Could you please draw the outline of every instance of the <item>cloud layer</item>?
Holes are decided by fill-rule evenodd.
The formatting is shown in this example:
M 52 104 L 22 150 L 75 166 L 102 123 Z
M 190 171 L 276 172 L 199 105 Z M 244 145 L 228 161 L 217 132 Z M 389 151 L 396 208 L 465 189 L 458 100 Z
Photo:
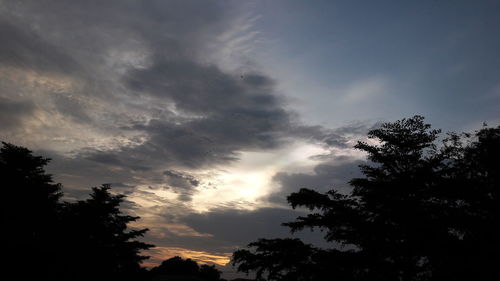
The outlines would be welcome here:
M 275 80 L 258 68 L 245 63 L 248 59 L 232 53 L 251 49 L 258 34 L 253 28 L 256 17 L 246 12 L 246 4 L 223 1 L 0 1 L 0 130 L 3 140 L 30 147 L 53 160 L 50 169 L 65 186 L 68 200 L 85 197 L 89 187 L 111 182 L 115 190 L 129 195 L 127 211 L 142 216 L 141 224 L 151 229 L 148 239 L 162 248 L 153 253 L 160 255 L 180 249 L 206 256 L 206 261 L 227 260 L 227 253 L 259 236 L 288 235 L 278 224 L 291 219 L 297 213 L 283 209 L 285 195 L 299 187 L 311 187 L 323 190 L 341 182 L 349 175 L 359 157 L 341 158 L 343 152 L 350 151 L 353 139 L 365 133 L 369 126 L 361 123 L 333 130 L 324 127 L 301 124 L 299 116 L 290 109 Z M 246 155 L 287 151 L 287 147 L 299 143 L 315 147 L 325 153 L 314 155 L 316 166 L 310 173 L 296 171 L 305 165 L 286 166 L 283 162 L 267 169 L 266 176 L 277 186 L 276 190 L 254 195 L 254 202 L 246 201 L 237 180 L 228 195 L 228 201 L 215 204 L 215 208 L 204 214 L 195 213 L 194 198 L 204 192 L 215 189 L 224 184 L 222 175 L 228 172 L 235 163 L 247 161 Z M 234 60 L 225 65 L 218 64 L 221 54 L 228 55 Z M 204 204 L 216 199 L 198 199 L 196 204 Z M 227 65 L 240 65 L 231 70 Z

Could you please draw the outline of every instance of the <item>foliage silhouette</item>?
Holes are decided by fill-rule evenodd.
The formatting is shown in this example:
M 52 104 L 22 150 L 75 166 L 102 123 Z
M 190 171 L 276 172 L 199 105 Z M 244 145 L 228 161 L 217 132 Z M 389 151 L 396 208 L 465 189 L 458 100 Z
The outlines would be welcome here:
M 148 257 L 139 255 L 140 251 L 148 249 L 153 246 L 133 239 L 143 236 L 147 229 L 126 231 L 128 222 L 136 221 L 139 218 L 121 214 L 119 206 L 125 196 L 121 195 L 112 195 L 109 191 L 109 185 L 104 185 L 98 188 L 93 188 L 89 199 L 78 201 L 74 203 L 65 203 L 62 213 L 61 223 L 64 227 L 60 230 L 64 237 L 64 243 L 72 248 L 63 248 L 60 263 L 65 265 L 67 279 L 91 279 L 100 278 L 126 280 L 132 280 L 138 278 L 146 272 L 140 266 L 140 262 Z M 68 257 L 71 262 L 67 263 Z
M 61 206 L 59 200 L 62 195 L 60 184 L 54 183 L 51 175 L 46 174 L 43 168 L 49 161 L 49 159 L 33 155 L 28 149 L 3 142 L 0 151 L 0 178 L 2 182 L 0 209 L 3 227 L 1 232 L 3 254 L 5 258 L 3 274 L 21 276 L 28 273 L 23 269 L 27 266 L 32 270 L 41 273 L 47 273 L 48 267 L 47 258 L 52 252 L 52 246 L 54 242 L 54 230 L 57 223 L 57 214 Z M 23 263 L 29 255 L 28 264 Z
M 0 177 L 2 181 L 1 217 L 5 228 L 1 233 L 3 253 L 6 261 L 2 265 L 3 276 L 14 276 L 19 279 L 72 280 L 137 280 L 144 277 L 145 270 L 140 267 L 140 262 L 146 258 L 138 253 L 153 246 L 133 239 L 143 235 L 148 229 L 127 231 L 127 223 L 137 220 L 138 217 L 123 215 L 119 208 L 124 199 L 123 195 L 111 195 L 108 184 L 98 188 L 93 188 L 89 199 L 72 203 L 59 201 L 62 196 L 61 185 L 53 182 L 51 175 L 45 173 L 44 168 L 51 159 L 34 156 L 30 150 L 4 142 L 0 152 Z
M 221 278 L 221 274 L 222 272 L 215 268 L 215 265 L 210 265 L 204 264 L 200 266 L 199 274 L 202 280 L 209 281 L 217 281 L 222 280 Z
M 189 280 L 212 281 L 217 281 L 221 280 L 221 272 L 215 268 L 215 266 L 210 266 L 204 264 L 200 266 L 194 261 L 190 259 L 183 259 L 177 256 L 164 261 L 160 265 L 151 269 L 152 280 Z
M 484 128 L 474 134 L 450 134 L 439 147 L 435 144 L 440 131 L 432 129 L 420 116 L 385 124 L 369 132 L 368 137 L 377 141 L 377 145 L 360 141 L 355 147 L 366 152 L 372 164 L 359 166 L 365 177 L 350 180 L 353 191 L 347 195 L 341 194 L 335 190 L 322 194 L 310 189 L 302 189 L 286 198 L 293 208 L 304 207 L 313 212 L 286 224 L 293 232 L 306 228 L 319 229 L 326 232 L 325 239 L 347 247 L 352 250 L 319 249 L 295 240 L 262 240 L 249 244 L 251 249 L 238 250 L 233 255 L 233 263 L 242 272 L 257 271 L 257 280 L 499 280 L 500 234 L 496 227 L 499 221 L 499 191 L 500 128 Z M 294 244 L 295 252 L 289 244 Z

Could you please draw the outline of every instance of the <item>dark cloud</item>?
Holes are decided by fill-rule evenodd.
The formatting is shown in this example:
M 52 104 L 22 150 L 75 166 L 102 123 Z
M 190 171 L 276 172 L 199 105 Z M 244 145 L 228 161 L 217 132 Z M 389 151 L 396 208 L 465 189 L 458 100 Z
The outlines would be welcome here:
M 1 124 L 0 130 L 4 130 L 14 128 L 20 126 L 22 123 L 22 119 L 32 114 L 35 108 L 35 107 L 31 102 L 27 101 L 15 101 L 0 97 L 0 123 Z
M 78 152 L 77 157 L 76 155 L 75 160 L 80 159 L 94 162 L 97 165 L 105 165 L 117 167 L 121 167 L 123 169 L 128 169 L 131 171 L 147 171 L 152 170 L 152 166 L 148 159 L 142 159 L 133 155 L 127 153 L 129 149 L 125 147 L 120 151 L 106 151 L 98 150 L 91 148 L 86 149 Z
M 55 111 L 76 122 L 104 131 L 115 132 L 131 131 L 143 134 L 145 140 L 137 145 L 125 145 L 97 149 L 92 147 L 83 148 L 75 157 L 103 164 L 119 166 L 134 171 L 148 171 L 160 165 L 178 169 L 193 169 L 227 163 L 238 159 L 240 151 L 248 151 L 273 149 L 293 138 L 304 138 L 331 145 L 343 146 L 345 142 L 342 135 L 334 134 L 321 127 L 299 125 L 294 113 L 286 109 L 286 105 L 276 92 L 275 82 L 268 76 L 257 71 L 247 71 L 243 74 L 230 73 L 207 61 L 206 54 L 210 45 L 217 41 L 217 37 L 227 31 L 236 18 L 235 6 L 219 1 L 202 2 L 194 1 L 86 1 L 69 4 L 65 1 L 39 1 L 31 2 L 5 1 L 1 11 L 5 16 L 1 35 L 6 43 L 1 48 L 3 62 L 44 71 L 44 67 L 55 69 L 80 81 L 81 87 L 68 89 L 56 94 L 34 89 L 33 96 L 48 95 Z
M 128 169 L 122 169 L 118 163 L 114 163 L 111 159 L 107 162 L 102 163 L 79 157 L 74 157 L 66 156 L 56 151 L 46 150 L 39 149 L 34 152 L 38 155 L 42 155 L 51 159 L 47 169 L 49 173 L 53 173 L 56 181 L 64 184 L 64 192 L 68 195 L 74 194 L 77 195 L 81 194 L 78 190 L 83 190 L 86 192 L 90 187 L 97 186 L 106 183 L 121 183 L 112 186 L 119 188 L 123 192 L 130 192 L 131 188 L 130 184 L 138 184 L 133 180 L 134 172 Z M 76 192 L 72 191 L 77 190 Z
M 274 176 L 273 180 L 279 183 L 281 187 L 280 191 L 271 195 L 269 200 L 273 202 L 285 204 L 286 198 L 290 193 L 295 192 L 302 188 L 306 188 L 315 190 L 319 192 L 325 192 L 332 189 L 345 193 L 349 192 L 351 188 L 348 183 L 353 178 L 361 177 L 362 175 L 358 166 L 361 164 L 366 163 L 364 161 L 352 159 L 348 157 L 337 157 L 329 163 L 325 163 L 315 166 L 312 174 L 300 173 L 292 173 L 282 172 L 278 173 Z
M 308 140 L 323 146 L 326 148 L 339 148 L 341 149 L 352 148 L 356 140 L 360 140 L 366 137 L 368 131 L 377 128 L 381 123 L 364 122 L 358 121 L 332 129 L 323 126 L 315 125 L 316 126 L 300 125 L 295 124 L 290 129 L 290 135 L 302 139 Z M 329 160 L 333 155 L 325 155 L 325 157 L 318 156 L 318 159 L 322 158 L 325 160 Z
M 324 245 L 321 232 L 315 232 L 305 231 L 294 234 L 291 234 L 288 228 L 281 225 L 282 223 L 292 221 L 298 216 L 304 213 L 290 209 L 266 208 L 262 208 L 254 211 L 249 211 L 226 209 L 221 209 L 202 214 L 190 214 L 183 218 L 182 221 L 197 231 L 203 233 L 208 233 L 213 235 L 212 241 L 219 241 L 224 242 L 218 247 L 227 246 L 227 250 L 223 248 L 220 250 L 233 251 L 235 246 L 242 246 L 254 241 L 258 238 L 272 238 L 299 237 L 310 243 L 319 244 Z
M 197 186 L 199 185 L 199 181 L 197 179 L 190 175 L 180 172 L 172 170 L 168 170 L 163 173 L 168 179 L 167 183 L 172 186 L 182 188 L 189 188 L 193 186 Z
M 85 64 L 102 63 L 101 59 L 105 59 L 111 49 L 125 48 L 138 41 L 146 47 L 147 51 L 157 54 L 164 54 L 169 57 L 190 57 L 197 54 L 203 48 L 201 43 L 209 42 L 226 29 L 233 18 L 233 5 L 224 1 L 197 1 L 183 0 L 161 1 L 113 0 L 104 2 L 95 0 L 71 2 L 61 0 L 29 1 L 5 1 L 1 2 L 0 8 L 4 18 L 11 22 L 10 29 L 4 32 L 7 38 L 13 38 L 11 45 L 5 44 L 7 54 L 18 46 L 18 53 L 28 54 L 49 48 L 38 45 L 48 44 L 54 46 L 59 50 L 70 51 L 71 57 Z M 57 62 L 63 59 L 53 56 L 58 53 L 54 50 L 43 53 L 49 62 Z M 28 43 L 27 38 L 39 39 L 44 42 L 37 45 L 23 43 Z
M 8 92 L 0 94 L 0 122 L 2 129 L 11 126 L 23 126 L 21 119 L 30 117 L 36 109 L 55 119 L 41 125 L 40 137 L 49 142 L 56 138 L 65 140 L 69 148 L 64 151 L 38 150 L 37 153 L 54 159 L 47 169 L 65 186 L 66 197 L 72 199 L 86 198 L 90 187 L 111 182 L 114 191 L 144 198 L 152 205 L 142 210 L 128 200 L 124 206 L 128 212 L 147 212 L 146 218 L 154 221 L 146 238 L 159 246 L 180 247 L 217 253 L 227 253 L 260 237 L 286 237 L 291 235 L 281 223 L 293 220 L 300 212 L 289 209 L 264 208 L 253 211 L 238 211 L 233 208 L 218 209 L 204 214 L 193 213 L 192 198 L 203 184 L 195 176 L 198 169 L 219 168 L 238 160 L 242 151 L 262 151 L 275 149 L 298 139 L 337 148 L 349 147 L 349 135 L 360 133 L 361 126 L 336 130 L 301 124 L 297 115 L 288 109 L 286 101 L 278 92 L 276 82 L 266 74 L 247 66 L 244 72 L 231 72 L 215 64 L 210 56 L 220 44 L 219 38 L 229 32 L 240 15 L 232 3 L 224 1 L 0 1 L 0 69 L 12 67 L 25 72 L 26 79 L 4 82 L 5 77 L 0 77 L 0 82 L 9 86 Z M 326 164 L 317 166 L 313 175 L 280 173 L 274 177 L 283 187 L 271 200 L 295 190 L 296 184 L 322 189 L 341 181 L 349 172 L 347 167 Z M 53 135 L 59 124 L 83 129 L 71 135 Z M 154 194 L 161 189 L 168 189 L 178 194 L 173 203 Z M 185 224 L 199 233 L 167 227 L 163 225 Z M 317 243 L 322 240 L 315 233 L 305 233 L 303 237 Z M 73 140 L 78 140 L 78 145 L 71 146 Z M 29 77 L 35 71 L 37 77 Z
M 227 31 L 235 20 L 235 5 L 220 1 L 201 2 L 195 1 L 118 1 L 114 2 L 88 1 L 73 3 L 62 1 L 23 2 L 5 1 L 1 11 L 6 17 L 0 35 L 6 43 L 1 46 L 1 62 L 45 72 L 44 67 L 58 70 L 66 75 L 72 75 L 84 85 L 79 88 L 66 89 L 63 93 L 42 92 L 36 88 L 32 95 L 49 95 L 54 110 L 76 122 L 108 131 L 133 130 L 144 134 L 146 141 L 134 147 L 127 146 L 99 149 L 88 147 L 81 150 L 77 157 L 98 163 L 118 165 L 135 170 L 147 170 L 160 163 L 173 167 L 196 168 L 225 163 L 238 159 L 238 151 L 278 148 L 293 131 L 293 114 L 285 109 L 285 105 L 276 93 L 274 81 L 262 73 L 248 71 L 243 75 L 224 71 L 207 61 L 206 54 L 210 45 L 217 41 L 217 37 Z M 103 112 L 108 106 L 110 112 Z
M 260 74 L 251 74 L 243 78 L 225 73 L 215 66 L 208 66 L 190 61 L 164 62 L 155 63 L 151 68 L 130 70 L 127 77 L 127 85 L 139 95 L 151 94 L 172 103 L 186 117 L 174 119 L 153 119 L 145 123 L 139 123 L 129 126 L 129 130 L 141 131 L 150 136 L 146 142 L 132 149 L 126 148 L 112 152 L 115 156 L 122 155 L 136 155 L 139 159 L 158 158 L 175 166 L 194 168 L 224 163 L 238 159 L 238 151 L 276 148 L 293 132 L 292 114 L 284 109 L 284 105 L 275 94 L 272 80 Z M 102 153 L 95 150 L 95 154 Z M 96 161 L 100 157 L 93 157 Z
M 199 184 L 199 180 L 190 175 L 180 172 L 172 170 L 168 170 L 163 173 L 165 176 L 165 181 L 168 186 L 180 193 L 178 199 L 182 201 L 190 201 L 195 189 Z
M 52 97 L 54 105 L 58 112 L 66 116 L 71 117 L 74 121 L 88 124 L 93 122 L 91 117 L 87 112 L 84 105 L 78 99 L 74 97 L 70 94 L 53 94 Z
M 322 140 L 324 144 L 328 147 L 347 148 L 353 148 L 353 140 L 358 140 L 365 137 L 369 131 L 374 129 L 380 126 L 379 122 L 373 123 L 361 122 L 357 121 L 334 129 L 328 129 L 324 136 Z M 342 160 L 341 158 L 337 160 Z
M 132 69 L 127 75 L 126 84 L 138 93 L 146 93 L 171 100 L 179 110 L 200 114 L 210 114 L 228 111 L 231 113 L 235 107 L 243 109 L 252 109 L 256 107 L 269 110 L 275 110 L 280 104 L 277 97 L 272 95 L 274 83 L 270 78 L 261 74 L 252 74 L 241 77 L 222 72 L 219 68 L 213 65 L 207 65 L 185 60 L 181 61 L 155 58 L 152 66 L 148 68 Z
M 71 71 L 76 68 L 76 62 L 63 51 L 56 46 L 44 40 L 42 36 L 30 28 L 26 28 L 20 27 L 1 18 L 0 21 L 0 37 L 2 40 L 2 44 L 0 44 L 0 64 L 44 72 L 66 72 Z

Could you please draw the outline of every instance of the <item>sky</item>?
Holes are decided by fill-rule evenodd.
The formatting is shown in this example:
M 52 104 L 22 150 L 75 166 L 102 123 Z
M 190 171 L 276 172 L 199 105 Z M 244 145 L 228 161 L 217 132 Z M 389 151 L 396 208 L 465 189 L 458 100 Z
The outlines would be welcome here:
M 357 166 L 365 160 L 364 155 L 352 147 L 359 140 L 364 140 L 367 132 L 381 123 L 419 114 L 436 127 L 448 131 L 471 131 L 486 123 L 496 125 L 500 120 L 500 1 L 320 1 L 230 1 L 45 1 L 0 1 L 0 140 L 24 146 L 53 159 L 48 169 L 64 187 L 66 201 L 86 198 L 90 187 L 111 182 L 114 192 L 127 194 L 124 210 L 142 218 L 133 226 L 150 228 L 145 240 L 158 246 L 149 252 L 148 267 L 176 254 L 224 267 L 233 251 L 261 237 L 274 238 L 292 235 L 280 223 L 292 220 L 304 211 L 291 209 L 286 202 L 287 195 L 304 187 L 324 191 L 334 188 L 349 193 L 348 179 L 360 176 Z M 297 234 L 308 242 L 321 243 L 321 233 Z

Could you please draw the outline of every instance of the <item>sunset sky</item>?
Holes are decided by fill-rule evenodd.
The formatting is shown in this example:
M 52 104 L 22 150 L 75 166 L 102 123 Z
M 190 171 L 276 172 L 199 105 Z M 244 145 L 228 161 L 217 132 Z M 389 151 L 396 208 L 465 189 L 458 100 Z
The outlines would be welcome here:
M 419 114 L 436 127 L 449 131 L 468 131 L 479 128 L 483 122 L 499 124 L 500 114 L 500 1 L 333 1 L 235 1 L 43 1 L 0 1 L 0 140 L 28 147 L 37 154 L 52 158 L 48 170 L 64 185 L 65 199 L 70 200 L 86 198 L 90 187 L 111 182 L 114 192 L 127 194 L 124 210 L 142 217 L 135 226 L 150 228 L 145 240 L 156 245 L 147 264 L 152 265 L 177 254 L 200 261 L 225 265 L 233 251 L 261 237 L 272 238 L 291 235 L 280 223 L 292 220 L 301 210 L 293 211 L 286 203 L 286 195 L 303 187 L 324 191 L 333 188 L 348 191 L 347 180 L 360 175 L 357 168 L 365 156 L 351 147 L 370 129 L 385 121 L 391 121 Z M 319 241 L 317 234 L 307 232 L 299 236 L 311 242 Z

